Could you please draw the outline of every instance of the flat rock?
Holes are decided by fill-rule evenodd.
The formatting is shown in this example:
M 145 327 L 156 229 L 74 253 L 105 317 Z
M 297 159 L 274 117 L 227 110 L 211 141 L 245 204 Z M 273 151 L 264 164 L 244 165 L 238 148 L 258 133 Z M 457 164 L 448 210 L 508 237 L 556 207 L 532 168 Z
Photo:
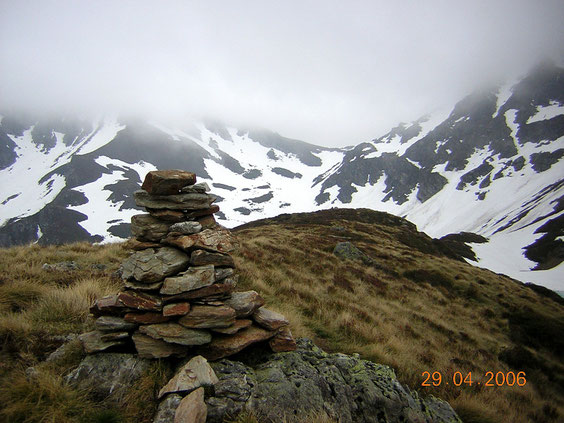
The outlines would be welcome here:
M 138 206 L 153 209 L 187 210 L 209 209 L 211 204 L 218 198 L 210 194 L 193 193 L 170 195 L 152 195 L 143 190 L 134 191 L 134 197 L 135 201 Z
M 84 349 L 86 353 L 90 354 L 107 350 L 107 349 L 115 346 L 124 345 L 124 340 L 103 340 L 102 337 L 103 333 L 96 330 L 79 335 L 79 339 L 82 343 Z
M 211 252 L 220 253 L 228 253 L 235 250 L 236 241 L 230 231 L 224 228 L 217 228 L 213 229 L 206 229 L 198 233 L 191 235 L 177 235 L 171 231 L 168 237 L 163 240 L 163 243 L 177 247 L 187 251 L 195 249 L 203 249 Z
M 200 328 L 204 329 L 211 328 L 216 328 L 229 327 L 235 323 L 235 311 L 231 307 L 223 306 L 194 305 L 191 309 L 189 313 L 179 319 L 178 323 L 188 328 Z
M 223 280 L 234 275 L 235 273 L 234 269 L 232 268 L 218 268 L 216 269 L 215 270 L 215 281 L 218 282 Z
M 338 353 L 330 354 L 324 352 L 308 340 L 299 339 L 297 351 L 263 355 L 259 361 L 249 363 L 224 359 L 210 364 L 219 380 L 214 386 L 214 393 L 205 398 L 208 408 L 207 423 L 220 423 L 227 419 L 234 419 L 242 410 L 260 417 L 260 421 L 281 421 L 282 415 L 288 423 L 300 422 L 308 413 L 326 415 L 332 421 L 343 423 L 374 423 L 378 422 L 395 423 L 462 423 L 449 404 L 434 397 L 419 395 L 400 384 L 391 368 L 352 356 Z
M 211 215 L 218 212 L 220 209 L 218 205 L 211 205 L 210 207 L 203 209 L 194 210 L 188 211 L 185 212 L 184 215 L 186 219 L 191 220 L 201 217 Z
M 182 396 L 176 394 L 172 394 L 166 396 L 160 403 L 152 423 L 169 423 L 173 422 L 176 410 L 182 399 Z
M 137 325 L 133 323 L 125 321 L 123 318 L 114 316 L 102 316 L 95 320 L 95 325 L 98 330 L 104 332 L 114 332 L 127 331 L 135 329 Z
M 158 171 L 150 171 L 146 176 L 141 188 L 149 193 L 161 195 L 178 194 L 181 189 L 189 185 L 194 185 L 196 182 L 196 175 L 193 173 L 180 170 L 162 170 Z
M 284 326 L 274 337 L 270 339 L 269 344 L 273 352 L 286 352 L 293 351 L 297 349 L 296 343 L 289 328 Z
M 245 329 L 251 326 L 253 322 L 249 319 L 237 319 L 233 325 L 225 328 L 213 328 L 212 331 L 215 332 L 222 334 L 229 335 L 233 335 L 241 330 Z
M 160 220 L 172 223 L 182 222 L 187 220 L 183 212 L 179 210 L 156 209 L 146 208 L 147 211 L 154 217 Z
M 211 191 L 209 185 L 205 182 L 201 182 L 190 186 L 187 186 L 181 189 L 182 194 L 183 193 L 203 193 Z
M 170 318 L 159 313 L 153 312 L 148 312 L 146 313 L 129 313 L 125 314 L 124 319 L 127 322 L 142 324 L 151 324 L 162 323 L 166 322 L 170 320 Z
M 189 312 L 191 307 L 189 302 L 182 302 L 180 303 L 176 303 L 165 305 L 163 309 L 163 316 L 181 316 L 185 315 Z
M 72 371 L 65 377 L 65 381 L 77 389 L 87 391 L 97 400 L 101 400 L 115 402 L 119 402 L 149 368 L 150 361 L 141 358 L 135 354 L 115 353 L 104 353 L 86 356 L 80 363 L 77 368 Z
M 154 242 L 150 242 L 140 241 L 134 238 L 132 238 L 127 241 L 126 246 L 127 248 L 135 251 L 139 251 L 144 250 L 150 248 L 158 248 L 162 247 L 162 245 L 158 243 Z
M 168 231 L 185 235 L 189 235 L 198 233 L 202 230 L 202 226 L 199 222 L 193 221 L 186 221 L 177 223 L 171 225 Z
M 160 289 L 163 283 L 162 281 L 151 283 L 144 283 L 138 282 L 134 280 L 124 280 L 123 282 L 125 287 L 133 290 L 146 291 L 155 291 Z
M 265 302 L 263 298 L 255 291 L 246 291 L 242 292 L 233 292 L 230 299 L 225 300 L 225 305 L 226 305 L 234 309 L 238 318 L 241 317 L 246 317 L 251 315 L 259 308 L 263 306 Z
M 141 214 L 132 216 L 131 221 L 131 234 L 140 241 L 147 241 L 158 242 L 168 234 L 171 223 L 157 219 L 149 214 Z
M 205 358 L 201 356 L 196 356 L 187 362 L 159 392 L 158 397 L 159 399 L 169 393 L 188 393 L 200 387 L 212 386 L 219 381 L 217 377 Z
M 202 266 L 191 267 L 177 276 L 166 278 L 160 290 L 160 295 L 174 295 L 194 290 L 208 286 L 215 282 L 215 274 L 213 265 L 206 265 Z
M 161 299 L 155 296 L 135 291 L 122 291 L 117 294 L 117 302 L 125 308 L 130 309 L 144 311 L 162 311 L 162 303 Z
M 208 251 L 202 250 L 197 250 L 192 253 L 190 257 L 190 261 L 194 266 L 211 265 L 222 267 L 229 267 L 234 268 L 235 266 L 234 262 L 231 256 L 227 254 L 217 253 L 213 253 Z
M 195 218 L 202 227 L 202 229 L 212 229 L 218 226 L 218 225 L 213 215 L 206 215 L 206 216 Z
M 103 341 L 107 342 L 120 341 L 124 341 L 131 337 L 130 336 L 129 332 L 102 332 L 101 336 L 100 337 Z
M 254 343 L 267 340 L 274 336 L 276 332 L 266 330 L 256 326 L 252 326 L 231 336 L 215 336 L 210 344 L 198 349 L 198 353 L 210 360 L 215 360 L 232 355 L 240 351 Z
M 174 419 L 174 423 L 205 423 L 207 418 L 207 407 L 204 401 L 204 388 L 198 388 L 182 399 L 176 411 Z
M 145 325 L 140 327 L 139 332 L 155 339 L 160 339 L 169 343 L 172 343 L 189 346 L 196 345 L 201 345 L 211 342 L 211 335 L 208 331 L 195 329 L 190 329 L 176 323 L 168 323 Z
M 122 263 L 123 270 L 122 279 L 134 279 L 139 282 L 149 283 L 153 283 L 161 281 L 166 277 L 177 273 L 186 269 L 189 262 L 188 256 L 184 253 L 174 248 L 167 247 L 163 247 L 158 249 L 148 249 L 134 253 Z
M 192 291 L 170 296 L 164 296 L 163 299 L 164 303 L 177 302 L 183 300 L 192 300 L 206 298 L 220 299 L 228 296 L 233 292 L 237 285 L 237 277 L 230 277 L 219 283 L 215 283 L 209 286 Z
M 137 332 L 132 335 L 133 342 L 140 358 L 162 358 L 174 356 L 185 356 L 189 350 L 184 346 L 177 344 L 172 344 L 159 339 L 156 339 L 146 335 Z
M 269 330 L 276 330 L 280 328 L 289 324 L 289 321 L 281 314 L 262 307 L 255 311 L 252 317 L 255 322 L 261 326 Z

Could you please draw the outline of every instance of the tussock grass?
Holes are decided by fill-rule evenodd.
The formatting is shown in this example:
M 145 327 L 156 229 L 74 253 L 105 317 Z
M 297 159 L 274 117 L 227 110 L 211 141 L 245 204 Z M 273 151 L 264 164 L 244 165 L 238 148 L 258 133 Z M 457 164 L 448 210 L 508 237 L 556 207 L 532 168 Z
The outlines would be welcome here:
M 363 358 L 392 366 L 401 382 L 425 395 L 433 395 L 449 401 L 465 422 L 529 421 L 558 422 L 564 414 L 564 369 L 559 342 L 563 339 L 564 307 L 549 297 L 511 279 L 446 257 L 431 239 L 420 234 L 400 220 L 371 212 L 332 210 L 320 214 L 291 217 L 283 221 L 257 222 L 235 231 L 241 246 L 233 255 L 240 274 L 239 290 L 255 289 L 264 297 L 268 307 L 284 314 L 290 321 L 294 336 L 311 338 L 325 350 L 360 354 Z M 118 408 L 103 411 L 103 404 L 93 403 L 86 392 L 78 392 L 65 385 L 62 377 L 77 365 L 83 355 L 77 340 L 62 357 L 48 363 L 42 361 L 62 343 L 61 335 L 85 332 L 93 322 L 88 317 L 88 308 L 95 298 L 118 291 L 122 283 L 112 275 L 129 252 L 126 243 L 101 246 L 79 243 L 55 247 L 26 246 L 0 250 L 0 399 L 0 418 L 9 421 L 150 422 L 157 405 L 155 395 L 171 373 L 164 362 L 156 362 Z M 526 371 L 528 383 L 522 387 L 446 386 L 421 387 L 422 372 L 440 371 L 446 380 L 456 372 L 472 372 L 474 382 L 484 381 L 485 372 Z M 339 241 L 351 241 L 374 261 L 371 265 L 336 258 L 331 252 Z M 80 270 L 67 272 L 45 271 L 42 264 L 75 260 Z M 303 415 L 303 422 L 332 422 L 325 416 Z M 24 369 L 32 365 L 39 371 L 34 383 L 26 377 Z M 242 414 L 235 422 L 259 422 L 256 416 Z M 24 411 L 33 402 L 38 404 L 37 411 L 24 416 Z

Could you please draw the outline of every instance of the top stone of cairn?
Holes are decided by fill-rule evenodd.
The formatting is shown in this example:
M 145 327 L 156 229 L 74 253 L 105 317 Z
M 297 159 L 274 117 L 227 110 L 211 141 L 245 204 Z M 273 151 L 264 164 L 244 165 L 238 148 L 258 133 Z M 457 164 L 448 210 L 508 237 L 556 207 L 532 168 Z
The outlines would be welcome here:
M 178 194 L 183 187 L 196 184 L 196 177 L 195 173 L 179 170 L 162 170 L 160 171 L 152 171 L 147 174 L 142 186 L 142 189 L 153 195 L 167 195 Z

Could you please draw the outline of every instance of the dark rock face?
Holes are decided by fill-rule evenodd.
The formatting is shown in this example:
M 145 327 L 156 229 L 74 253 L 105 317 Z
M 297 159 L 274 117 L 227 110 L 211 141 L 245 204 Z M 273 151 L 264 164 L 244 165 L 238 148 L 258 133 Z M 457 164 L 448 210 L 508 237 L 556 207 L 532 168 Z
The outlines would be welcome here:
M 246 363 L 224 359 L 210 364 L 220 381 L 215 385 L 215 395 L 206 398 L 208 410 L 208 423 L 219 423 L 229 416 L 234 416 L 243 411 L 250 411 L 266 421 L 294 421 L 310 413 L 326 413 L 332 418 L 343 423 L 384 422 L 461 422 L 448 403 L 434 398 L 423 399 L 398 382 L 391 368 L 342 354 L 328 354 L 319 349 L 309 340 L 299 339 L 297 351 L 286 353 L 274 353 L 255 362 L 250 359 Z
M 114 401 L 118 402 L 136 382 L 148 368 L 150 361 L 139 357 L 137 355 L 121 353 L 105 353 L 101 354 L 89 355 L 83 359 L 79 366 L 66 377 L 66 381 L 72 385 L 82 389 L 91 389 L 95 397 L 101 400 L 108 398 Z

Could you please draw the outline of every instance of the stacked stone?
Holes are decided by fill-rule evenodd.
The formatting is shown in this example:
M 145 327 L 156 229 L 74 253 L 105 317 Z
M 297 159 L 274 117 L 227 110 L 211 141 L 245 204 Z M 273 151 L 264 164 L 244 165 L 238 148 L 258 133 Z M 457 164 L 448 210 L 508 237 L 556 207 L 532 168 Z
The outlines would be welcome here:
M 208 193 L 209 187 L 204 183 L 196 183 L 196 174 L 184 171 L 168 170 L 148 172 L 141 190 L 134 192 L 136 204 L 146 209 L 147 213 L 132 216 L 131 230 L 135 239 L 130 241 L 134 253 L 122 263 L 123 289 L 118 293 L 97 300 L 90 311 L 96 318 L 96 330 L 82 335 L 81 339 L 87 352 L 94 353 L 118 346 L 126 347 L 132 343 L 141 357 L 158 358 L 199 354 L 211 360 L 229 356 L 256 342 L 268 340 L 274 352 L 295 350 L 295 344 L 284 316 L 263 307 L 264 301 L 256 291 L 234 292 L 238 280 L 233 259 L 229 253 L 235 249 L 235 241 L 230 232 L 216 223 L 213 215 L 220 208 L 212 204 L 217 198 Z

